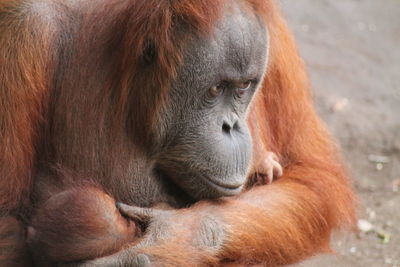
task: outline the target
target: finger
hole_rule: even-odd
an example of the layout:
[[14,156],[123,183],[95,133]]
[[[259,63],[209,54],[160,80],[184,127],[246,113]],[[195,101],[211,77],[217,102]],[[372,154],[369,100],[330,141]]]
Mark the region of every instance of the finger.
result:
[[271,152],[270,151],[271,155],[270,153],[272,159],[275,161],[278,161],[279,163],[279,158],[278,157],[275,153]]
[[110,256],[108,257],[100,258],[83,262],[71,263],[62,263],[55,265],[58,267],[95,267],[106,266],[115,267],[119,266],[119,261],[116,257],[112,257]]
[[148,256],[144,254],[139,254],[133,259],[131,264],[133,264],[129,266],[136,267],[151,267],[151,262]]
[[[116,267],[126,266],[139,267],[148,267],[152,266],[152,264],[149,256],[145,254],[138,252],[138,246],[133,246],[109,256],[107,256],[87,261],[78,263],[70,263],[60,264],[56,266],[59,267],[101,267],[105,266]],[[148,241],[144,242],[145,244],[141,241],[142,247],[146,247],[153,244]]]
[[[57,267],[94,267],[107,266],[114,267],[127,266],[131,266],[128,262],[130,263],[133,260],[134,250],[131,249],[133,248],[129,248],[125,250],[112,255],[99,258],[79,263],[75,265],[64,265],[60,266],[60,265]],[[133,266],[137,266],[139,265],[135,265]]]
[[143,222],[147,222],[154,218],[155,214],[153,213],[152,209],[146,208],[141,208],[133,206],[131,206],[121,203],[116,203],[117,207],[123,215],[124,215],[134,220],[137,220]]
[[280,163],[276,161],[273,163],[274,175],[278,177],[279,177],[283,175],[283,169],[281,165],[282,164],[278,164]]
[[270,166],[267,171],[267,175],[266,184],[271,184],[273,180],[274,176],[274,170],[273,166]]

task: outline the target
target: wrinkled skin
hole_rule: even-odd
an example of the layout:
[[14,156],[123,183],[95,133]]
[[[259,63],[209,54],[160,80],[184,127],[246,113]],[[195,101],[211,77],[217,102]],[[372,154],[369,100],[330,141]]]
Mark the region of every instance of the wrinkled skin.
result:
[[252,148],[252,141],[246,121],[246,113],[253,96],[261,81],[264,74],[267,57],[266,53],[267,39],[264,26],[256,18],[243,13],[235,6],[233,11],[235,15],[228,14],[218,24],[212,38],[208,39],[193,37],[184,55],[184,64],[179,68],[177,77],[168,93],[166,108],[157,124],[164,127],[158,141],[163,147],[157,159],[158,168],[195,199],[214,198],[238,194],[243,189],[250,164]]

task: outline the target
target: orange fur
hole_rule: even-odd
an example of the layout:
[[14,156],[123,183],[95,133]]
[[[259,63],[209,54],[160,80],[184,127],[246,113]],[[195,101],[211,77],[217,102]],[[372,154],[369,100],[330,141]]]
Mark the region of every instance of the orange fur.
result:
[[[276,266],[294,263],[321,252],[330,252],[329,243],[333,229],[353,226],[355,222],[355,197],[353,193],[337,147],[314,111],[311,98],[309,81],[303,63],[298,54],[293,38],[273,1],[256,1],[250,1],[265,13],[270,36],[270,62],[263,86],[253,101],[248,119],[254,141],[253,174],[263,167],[257,165],[262,163],[263,156],[268,150],[273,151],[279,155],[285,168],[283,177],[273,184],[254,188],[236,198],[225,201],[217,205],[205,203],[199,205],[191,214],[212,214],[223,217],[229,228],[229,238],[218,257],[229,265],[233,261],[240,266],[253,266],[259,264],[270,266]],[[173,266],[175,261],[166,255],[170,252],[169,245],[174,241],[142,251],[161,259],[158,263],[164,266]],[[181,257],[180,261],[200,265],[205,264],[190,257],[185,259]],[[190,247],[189,242],[181,247]]]
[[[225,0],[186,0],[168,1],[152,0],[118,1],[84,1],[79,5],[55,0],[51,1],[1,1],[0,9],[0,175],[0,263],[9,262],[16,258],[25,259],[23,226],[13,227],[9,214],[32,215],[20,208],[34,205],[28,203],[38,160],[60,162],[82,174],[104,181],[112,168],[116,174],[125,172],[123,162],[141,156],[152,134],[148,129],[156,130],[157,113],[161,108],[169,81],[175,76],[187,36],[173,25],[183,25],[199,34],[212,34],[212,26],[218,18]],[[253,168],[251,175],[263,168],[259,165],[267,151],[274,151],[279,155],[285,168],[283,177],[271,185],[253,188],[237,197],[215,203],[203,202],[189,209],[190,213],[181,223],[194,224],[204,212],[221,217],[228,226],[228,238],[218,256],[207,250],[199,251],[190,245],[190,230],[179,230],[173,242],[142,249],[155,257],[155,261],[166,266],[189,265],[215,265],[234,262],[245,265],[262,263],[272,266],[293,263],[319,252],[328,251],[330,235],[333,229],[354,223],[354,197],[336,146],[315,113],[310,96],[308,79],[292,38],[273,0],[237,0],[248,4],[249,12],[258,12],[268,26],[270,39],[270,61],[264,83],[252,103],[248,119],[254,142]],[[104,198],[104,193],[89,188],[87,192],[75,191],[60,203],[71,208],[68,214],[81,213],[80,222],[86,226],[74,233],[85,239],[85,234],[103,237],[117,229],[118,240],[110,241],[110,247],[97,250],[89,246],[83,256],[78,245],[64,250],[70,253],[57,254],[57,237],[47,235],[51,229],[41,228],[63,218],[68,224],[60,224],[58,231],[67,231],[69,219],[58,211],[59,205],[42,206],[35,214],[37,231],[46,234],[52,242],[49,255],[66,260],[96,256],[113,252],[124,243],[130,243],[122,236],[135,232],[132,227],[112,228],[127,223],[117,214],[104,224],[101,218],[105,213],[116,214],[112,199]],[[70,126],[83,131],[69,143],[54,141],[61,153],[40,154],[44,139],[49,138],[43,131],[43,124],[48,129],[68,134],[56,121],[46,122],[47,111],[57,113],[59,118],[68,121]],[[77,87],[82,89],[81,99],[65,99],[61,96],[57,106],[51,110],[48,101],[53,82],[58,79],[62,80],[58,85],[65,90]],[[125,129],[127,120],[141,142],[130,155],[120,155],[118,147],[126,146]],[[114,140],[105,163],[96,161],[99,153],[97,143],[109,141],[110,135]],[[62,11],[64,4],[74,11],[82,9],[82,28],[76,29],[73,21]],[[155,50],[155,64],[148,66],[142,56],[150,44]],[[97,56],[106,52],[113,53],[107,60],[108,68],[105,75],[92,66],[105,65]],[[64,59],[77,69],[63,70],[64,81],[51,71],[57,66],[63,66]],[[68,52],[72,46],[79,55],[72,58],[56,56],[61,48]],[[141,84],[143,95],[133,97],[129,89],[133,83]],[[68,101],[79,101],[81,109],[58,114],[62,109],[68,110]],[[76,34],[79,50],[71,45],[67,31]],[[83,146],[81,135],[93,136],[90,144]],[[98,213],[86,206],[89,202],[104,209]],[[148,112],[149,107],[158,108],[153,114]],[[112,108],[110,118],[104,113]],[[120,88],[115,93],[111,88]],[[109,183],[110,192],[114,185]],[[100,18],[103,23],[96,23]]]
[[26,12],[24,17],[18,16],[18,8],[13,1],[4,1],[0,7],[0,27],[1,31],[0,40],[0,88],[1,92],[0,101],[0,204],[0,211],[8,211],[18,208],[28,200],[35,168],[35,160],[40,138],[40,131],[49,91],[49,82],[48,78],[51,73],[50,69],[52,58],[50,43],[54,34],[54,29],[37,17],[43,15],[34,11],[30,12],[24,10],[20,12]]
[[40,258],[40,255],[48,255],[47,260],[51,262],[66,262],[90,259],[112,254],[120,250],[123,246],[137,238],[140,231],[135,223],[124,218],[116,208],[115,201],[101,190],[91,187],[82,187],[62,192],[53,196],[44,203],[36,212],[33,217],[28,235],[28,239],[32,246],[36,248],[36,256]]

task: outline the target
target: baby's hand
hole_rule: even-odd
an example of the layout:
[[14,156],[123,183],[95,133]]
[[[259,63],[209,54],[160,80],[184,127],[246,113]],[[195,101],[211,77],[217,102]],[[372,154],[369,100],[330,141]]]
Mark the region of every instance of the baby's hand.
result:
[[265,157],[261,163],[261,164],[257,166],[257,174],[255,175],[253,183],[257,185],[271,184],[275,178],[282,176],[283,172],[283,169],[276,154],[272,152],[266,152]]

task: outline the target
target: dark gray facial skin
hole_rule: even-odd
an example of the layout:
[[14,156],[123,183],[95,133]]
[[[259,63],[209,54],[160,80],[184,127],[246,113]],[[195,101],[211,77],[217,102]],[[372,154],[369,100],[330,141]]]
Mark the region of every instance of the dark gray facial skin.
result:
[[239,5],[229,7],[208,40],[203,37],[193,37],[186,50],[183,64],[178,70],[178,74],[169,91],[166,109],[161,115],[160,124],[161,128],[160,144],[166,144],[157,158],[157,167],[160,173],[173,181],[194,199],[215,198],[234,195],[240,193],[246,180],[246,176],[250,162],[252,150],[252,141],[246,121],[246,115],[249,104],[263,77],[266,68],[267,56],[267,35],[265,27],[259,18],[240,9]]

